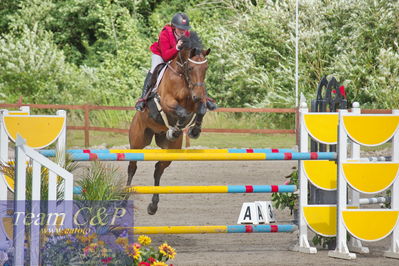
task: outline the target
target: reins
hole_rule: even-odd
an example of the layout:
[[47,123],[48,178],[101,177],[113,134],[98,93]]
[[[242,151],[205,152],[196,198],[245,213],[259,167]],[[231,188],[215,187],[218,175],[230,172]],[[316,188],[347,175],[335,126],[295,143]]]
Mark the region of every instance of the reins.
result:
[[[195,63],[193,64],[199,65],[203,64],[207,62],[207,59],[206,59],[202,61],[195,61],[189,58],[186,61],[182,62],[183,61],[180,50],[178,54],[178,60],[177,58],[176,63],[183,71],[183,73],[180,73],[169,64],[171,63],[168,63],[168,67],[176,74],[181,77],[183,77],[186,83],[191,91],[194,87],[198,86],[199,87],[205,87],[205,83],[204,82],[200,82],[192,83],[189,77],[188,71],[189,73],[189,71],[187,67],[188,62]],[[180,63],[179,61],[180,59]]]

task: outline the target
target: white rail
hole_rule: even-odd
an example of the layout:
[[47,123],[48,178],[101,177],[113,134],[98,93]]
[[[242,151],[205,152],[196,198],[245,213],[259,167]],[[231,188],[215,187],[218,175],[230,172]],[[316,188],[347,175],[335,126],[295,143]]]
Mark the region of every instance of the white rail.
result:
[[[41,187],[41,167],[47,168],[49,172],[48,203],[48,213],[58,212],[57,203],[57,192],[63,190],[63,213],[64,217],[62,227],[67,228],[72,228],[73,175],[55,163],[29,147],[25,145],[25,140],[21,137],[17,135],[15,151],[16,172],[15,177],[15,192],[14,197],[15,201],[14,224],[14,233],[13,237],[14,247],[14,265],[24,265],[24,258],[27,257],[24,253],[25,231],[26,203],[26,159],[32,160],[32,214],[29,214],[30,217],[35,217],[40,213]],[[30,265],[40,265],[39,261],[40,241],[40,225],[31,222],[30,255]],[[57,176],[62,177],[62,184],[57,188]]]

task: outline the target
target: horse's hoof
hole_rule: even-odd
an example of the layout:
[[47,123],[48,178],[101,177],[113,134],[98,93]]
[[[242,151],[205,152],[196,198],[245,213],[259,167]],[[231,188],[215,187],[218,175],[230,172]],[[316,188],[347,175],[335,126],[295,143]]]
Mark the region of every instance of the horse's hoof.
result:
[[166,137],[168,141],[175,141],[182,133],[183,132],[179,129],[169,129],[166,133]]
[[207,108],[211,111],[213,111],[217,109],[218,107],[214,100],[213,100],[209,98],[208,99],[206,103]]
[[170,128],[166,133],[166,137],[168,141],[175,141],[176,139],[174,136],[173,132]]
[[201,130],[201,128],[197,127],[191,127],[190,129],[189,127],[188,136],[192,139],[196,139],[200,136]]
[[153,205],[151,202],[148,206],[147,211],[149,215],[154,215],[157,211],[158,207],[157,205]]

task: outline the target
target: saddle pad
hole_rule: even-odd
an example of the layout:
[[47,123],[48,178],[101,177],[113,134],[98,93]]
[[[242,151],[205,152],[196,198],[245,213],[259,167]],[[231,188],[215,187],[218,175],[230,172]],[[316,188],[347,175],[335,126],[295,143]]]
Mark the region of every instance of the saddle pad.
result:
[[154,87],[153,89],[152,87],[152,91],[153,93],[156,92],[159,85],[163,77],[165,71],[168,65],[169,64],[165,64],[159,72],[157,79],[157,81]]

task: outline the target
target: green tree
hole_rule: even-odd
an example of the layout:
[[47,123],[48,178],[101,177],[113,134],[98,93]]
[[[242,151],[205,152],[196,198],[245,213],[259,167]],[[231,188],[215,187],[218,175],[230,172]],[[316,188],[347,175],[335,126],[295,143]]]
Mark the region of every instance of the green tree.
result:
[[32,31],[26,26],[19,35],[9,34],[5,35],[0,38],[0,91],[4,93],[2,96],[4,101],[11,102],[15,102],[19,96],[23,96],[28,102],[39,103],[70,103],[76,101],[75,97],[83,92],[90,87],[90,81],[86,79],[76,66],[67,63],[63,54],[52,42],[52,34],[39,29],[34,25]]

